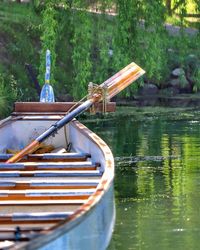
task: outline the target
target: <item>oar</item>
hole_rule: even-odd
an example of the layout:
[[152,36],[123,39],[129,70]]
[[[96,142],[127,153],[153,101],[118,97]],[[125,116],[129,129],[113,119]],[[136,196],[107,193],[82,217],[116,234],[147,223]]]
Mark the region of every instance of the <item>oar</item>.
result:
[[95,103],[99,102],[105,98],[104,91],[106,92],[106,98],[109,99],[111,98],[121,91],[145,73],[145,71],[137,65],[135,63],[131,63],[123,69],[107,80],[98,87],[103,91],[94,91],[94,92],[90,98],[75,109],[69,113],[65,115],[62,119],[58,121],[50,127],[42,134],[38,137],[32,142],[23,149],[8,160],[7,159],[6,163],[13,163],[17,162],[21,159],[26,155],[31,153],[35,151],[44,140],[55,133],[61,128],[69,122],[78,115],[91,107]]

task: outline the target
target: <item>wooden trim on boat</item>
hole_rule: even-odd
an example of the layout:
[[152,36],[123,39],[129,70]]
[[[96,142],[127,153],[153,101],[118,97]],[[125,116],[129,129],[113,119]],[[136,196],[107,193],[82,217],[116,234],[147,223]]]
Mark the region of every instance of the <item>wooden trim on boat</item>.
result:
[[[12,115],[18,115],[19,113],[25,115],[25,114],[34,115],[39,112],[41,116],[41,113],[48,114],[64,114],[70,110],[75,104],[78,104],[75,102],[58,102],[50,103],[32,102],[15,102],[14,107],[14,113],[13,111]],[[116,110],[116,103],[114,102],[108,102],[106,105],[106,112],[115,112]],[[103,104],[101,103],[95,103],[94,106],[96,112],[102,112],[103,110]],[[81,104],[80,102],[79,105]]]

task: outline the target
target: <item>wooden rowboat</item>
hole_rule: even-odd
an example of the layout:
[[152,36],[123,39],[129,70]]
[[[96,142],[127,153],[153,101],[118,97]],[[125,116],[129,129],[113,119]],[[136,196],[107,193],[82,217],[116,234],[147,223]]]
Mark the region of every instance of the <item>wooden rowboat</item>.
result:
[[[1,140],[0,149],[0,202],[1,206],[0,217],[0,249],[77,249],[106,249],[111,237],[115,217],[115,213],[113,199],[113,188],[114,166],[113,156],[109,148],[104,141],[82,124],[76,120],[72,121],[57,132],[55,136],[48,139],[45,143],[54,147],[51,153],[41,153],[30,154],[17,163],[6,164],[5,161],[13,155],[6,151],[19,150],[25,146],[39,134],[46,130],[53,122],[59,120],[62,114],[58,113],[58,106],[62,112],[66,109],[66,105],[57,103],[47,104],[35,103],[26,104],[26,109],[24,112],[24,104],[17,103],[12,116],[2,121],[0,125],[0,136]],[[65,149],[70,146],[70,153]],[[41,108],[42,112],[38,110],[38,104]],[[44,147],[42,150],[49,149]]]
[[73,118],[93,105],[102,106],[99,102],[103,101],[103,110],[109,99],[114,96],[142,75],[144,71],[134,63],[131,63],[99,86],[92,90],[87,100],[77,108],[65,115],[66,104],[53,103],[25,104],[16,103],[13,115],[0,122],[0,202],[1,206],[0,215],[0,249],[30,249],[51,250],[56,249],[79,250],[104,250],[108,245],[111,237],[115,219],[115,209],[113,199],[114,162],[112,153],[106,143],[82,124]]

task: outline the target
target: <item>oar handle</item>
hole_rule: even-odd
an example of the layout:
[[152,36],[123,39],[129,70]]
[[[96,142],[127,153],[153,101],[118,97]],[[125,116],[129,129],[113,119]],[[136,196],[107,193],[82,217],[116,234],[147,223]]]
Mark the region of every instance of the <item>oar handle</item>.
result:
[[101,84],[101,86],[106,86],[108,87],[114,83],[112,82],[118,78],[118,77],[122,76],[125,72],[131,68],[133,63],[131,63],[125,67],[121,70],[119,71],[114,75]]
[[106,88],[108,98],[111,98],[117,94],[124,89],[134,81],[136,80],[146,72],[140,67],[136,64],[132,62],[113,76],[100,85],[102,88]]
[[120,76],[116,79],[112,81],[112,83],[108,89],[108,94],[110,98],[111,98],[116,95],[131,84],[131,83],[135,81],[141,76],[146,72],[135,64],[134,66],[133,63],[131,68],[130,68]]

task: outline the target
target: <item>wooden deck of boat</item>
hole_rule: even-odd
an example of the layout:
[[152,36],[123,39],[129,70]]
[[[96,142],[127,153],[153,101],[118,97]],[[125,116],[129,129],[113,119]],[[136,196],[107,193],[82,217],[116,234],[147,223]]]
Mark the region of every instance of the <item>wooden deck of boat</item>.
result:
[[0,202],[1,206],[0,217],[0,250],[9,242],[11,245],[17,242],[28,241],[37,235],[43,230],[47,230],[55,224],[71,215],[78,207],[86,202],[88,198],[95,190],[101,177],[100,164],[96,162],[92,162],[89,154],[85,154],[76,152],[69,153],[39,154],[31,154],[17,163],[9,164],[4,163],[12,154],[0,154]]

